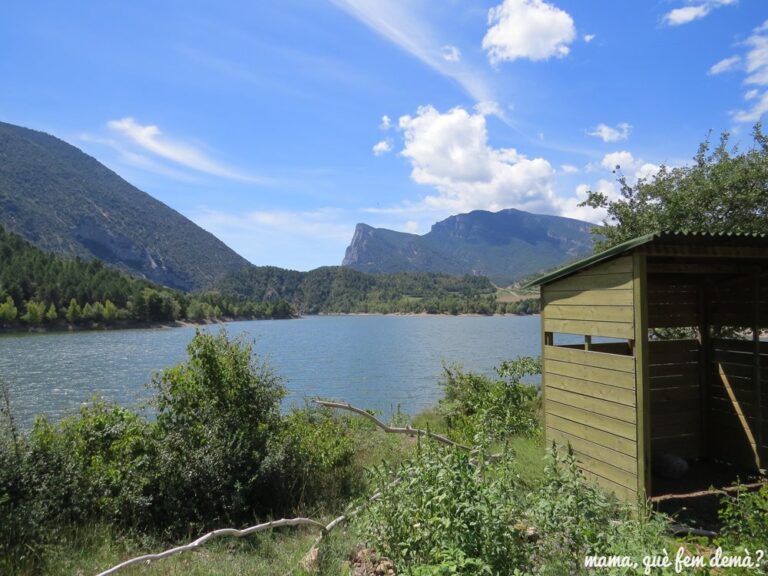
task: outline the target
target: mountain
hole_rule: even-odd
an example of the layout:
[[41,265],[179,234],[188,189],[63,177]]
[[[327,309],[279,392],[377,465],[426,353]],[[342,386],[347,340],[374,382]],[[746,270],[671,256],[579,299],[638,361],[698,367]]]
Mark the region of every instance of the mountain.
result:
[[344,267],[321,267],[305,273],[268,266],[248,266],[227,276],[216,286],[222,294],[260,302],[269,302],[280,299],[286,301],[299,311],[306,314],[330,313],[369,312],[493,313],[495,309],[495,289],[487,278],[475,276],[455,276],[431,273],[368,274]]
[[247,261],[216,238],[171,208],[130,184],[96,160],[70,144],[45,133],[0,122],[0,225],[20,235],[41,249],[62,255],[100,260],[163,285],[182,290],[201,289],[212,285],[221,277],[246,265]]
[[506,285],[535,273],[588,254],[592,251],[591,224],[578,220],[556,216],[533,214],[513,208],[496,212],[478,211],[452,216],[433,225],[429,233],[419,235],[400,232],[358,224],[344,258],[342,265],[359,271],[377,273],[409,271],[436,272],[458,275],[467,274],[488,276],[495,284]]

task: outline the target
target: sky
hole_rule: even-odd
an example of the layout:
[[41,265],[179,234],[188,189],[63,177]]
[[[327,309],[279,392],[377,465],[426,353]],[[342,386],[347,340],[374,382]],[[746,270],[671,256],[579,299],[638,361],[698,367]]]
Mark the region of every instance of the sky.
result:
[[469,211],[514,208],[599,222],[605,214],[579,205],[590,189],[617,196],[616,165],[629,180],[652,177],[661,165],[687,165],[705,137],[727,131],[748,147],[752,127],[768,110],[768,0],[405,0],[155,1],[7,0],[0,17],[0,120],[51,133],[85,151],[137,186],[193,220],[255,264],[304,270],[340,263],[358,222],[421,235],[446,216]]

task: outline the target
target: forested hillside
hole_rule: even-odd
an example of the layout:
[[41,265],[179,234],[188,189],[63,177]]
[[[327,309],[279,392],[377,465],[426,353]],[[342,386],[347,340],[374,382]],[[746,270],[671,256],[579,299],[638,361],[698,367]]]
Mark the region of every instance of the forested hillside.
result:
[[110,265],[130,271],[162,285],[184,290],[198,290],[208,288],[225,273],[237,270],[248,262],[222,242],[171,208],[133,186],[90,156],[63,141],[44,133],[0,122],[0,225],[20,235],[41,249],[66,256],[101,260]]
[[445,274],[407,272],[388,274],[368,274],[344,267],[323,267],[307,272],[299,272],[273,267],[260,267],[250,266],[228,276],[218,286],[223,293],[260,301],[284,299],[302,313],[444,313],[451,314],[474,313],[483,314],[506,313],[534,313],[538,311],[538,298],[519,302],[497,302],[495,288],[486,276],[453,276]]
[[291,316],[292,310],[287,303],[279,299],[263,303],[257,303],[241,297],[225,296],[214,292],[189,294],[159,286],[108,267],[97,260],[68,259],[39,250],[17,235],[6,231],[0,226],[0,326],[87,325],[110,325],[131,322],[157,322],[187,319],[197,321],[208,319],[240,317],[247,318]]

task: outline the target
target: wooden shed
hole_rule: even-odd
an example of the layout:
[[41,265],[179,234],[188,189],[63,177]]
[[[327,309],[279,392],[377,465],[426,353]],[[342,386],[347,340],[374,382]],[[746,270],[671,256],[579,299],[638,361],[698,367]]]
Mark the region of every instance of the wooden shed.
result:
[[704,489],[715,482],[706,474],[717,466],[741,475],[765,473],[768,454],[768,340],[759,336],[768,326],[768,236],[708,234],[659,232],[640,237],[538,278],[529,285],[541,287],[543,390],[546,441],[571,446],[585,474],[623,499],[650,497],[668,489],[668,484],[651,475],[651,463],[661,456],[687,460]]

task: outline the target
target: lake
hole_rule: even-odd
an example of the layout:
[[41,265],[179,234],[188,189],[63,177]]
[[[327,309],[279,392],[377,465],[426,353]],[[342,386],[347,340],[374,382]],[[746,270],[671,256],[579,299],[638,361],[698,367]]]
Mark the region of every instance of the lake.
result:
[[[256,349],[284,379],[289,392],[285,406],[303,403],[306,398],[321,396],[347,401],[359,406],[391,413],[398,407],[411,414],[435,404],[440,397],[439,379],[443,363],[461,362],[465,368],[489,374],[502,360],[540,353],[540,316],[312,316],[294,320],[270,320],[239,322],[203,327],[215,331],[225,328],[230,335],[244,334]],[[176,328],[0,335],[0,376],[10,387],[14,412],[22,426],[28,426],[36,414],[43,413],[55,419],[73,410],[96,394],[125,405],[135,405],[152,395],[146,386],[153,373],[186,359],[186,347],[195,333],[195,328]]]

